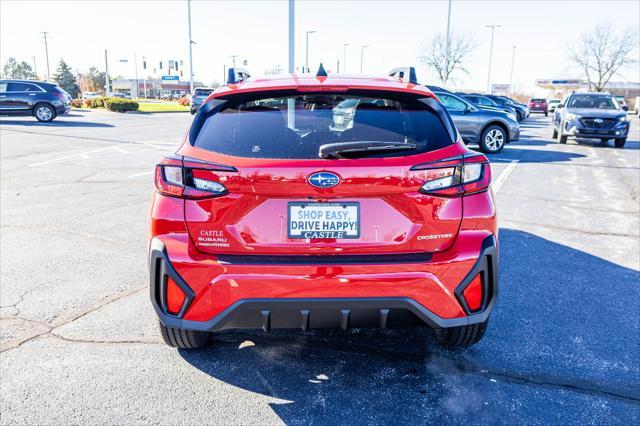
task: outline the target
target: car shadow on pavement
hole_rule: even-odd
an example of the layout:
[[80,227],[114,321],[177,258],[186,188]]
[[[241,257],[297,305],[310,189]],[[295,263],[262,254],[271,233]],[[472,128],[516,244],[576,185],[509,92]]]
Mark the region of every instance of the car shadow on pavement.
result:
[[[510,149],[508,145],[503,151],[497,154],[492,154],[486,155],[490,162],[495,163],[502,163],[517,160],[521,163],[539,163],[562,162],[568,162],[588,156],[584,154],[546,150],[526,149]],[[480,152],[478,148],[472,147],[473,150]]]
[[389,330],[322,330],[307,332],[296,330],[277,330],[266,334],[259,331],[229,331],[216,334],[211,347],[197,351],[180,351],[180,355],[191,365],[215,379],[251,392],[279,400],[267,403],[286,424],[330,423],[341,424],[430,422],[513,423],[526,422],[557,423],[560,418],[579,423],[599,418],[606,422],[627,423],[640,414],[640,357],[633,347],[640,337],[637,302],[640,298],[640,272],[526,232],[502,228],[501,235],[500,296],[485,338],[475,346],[462,350],[445,350],[438,346],[428,328]]
[[[79,121],[62,119],[58,119],[47,123],[43,123],[36,120],[31,121],[23,120],[0,120],[0,126],[6,126],[11,125],[11,126],[34,127],[58,127],[62,128],[67,127],[89,127],[100,128],[115,127],[114,125],[106,123],[101,123],[85,121]],[[76,117],[83,117],[79,115]]]

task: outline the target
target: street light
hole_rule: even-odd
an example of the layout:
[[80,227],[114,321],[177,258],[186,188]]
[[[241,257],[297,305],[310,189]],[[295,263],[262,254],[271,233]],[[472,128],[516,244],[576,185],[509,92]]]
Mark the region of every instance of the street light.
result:
[[444,66],[444,70],[442,78],[442,84],[445,89],[448,78],[448,73],[450,45],[450,32],[451,10],[452,0],[449,0],[448,5],[448,14],[447,23],[446,38],[445,51]]
[[364,49],[370,47],[369,45],[362,45],[361,48],[361,53],[360,70],[361,75],[363,72],[364,51]]
[[512,57],[511,69],[510,73],[509,90],[510,93],[513,93],[513,77],[515,58],[516,51],[516,47],[514,44],[513,48]]
[[487,28],[491,28],[491,40],[490,44],[489,65],[488,69],[487,86],[487,93],[490,93],[490,82],[491,72],[492,58],[493,46],[495,29],[501,27],[501,25],[497,25],[493,24],[491,25],[486,25]]
[[317,32],[314,30],[308,30],[310,31],[306,31],[306,44],[305,63],[305,72],[309,74],[309,63],[308,58],[309,60],[309,35]]
[[346,73],[346,66],[347,60],[346,62],[347,52],[347,48],[349,45],[349,43],[344,43],[343,48],[344,49],[343,56],[343,73],[347,74]]
[[[189,47],[189,59],[190,81],[190,93],[193,93],[194,88],[193,77],[193,65],[192,50],[192,46],[196,43],[192,40],[191,21],[191,0],[188,0],[187,5],[188,3],[188,25]],[[146,88],[145,90],[145,96],[146,94]]]

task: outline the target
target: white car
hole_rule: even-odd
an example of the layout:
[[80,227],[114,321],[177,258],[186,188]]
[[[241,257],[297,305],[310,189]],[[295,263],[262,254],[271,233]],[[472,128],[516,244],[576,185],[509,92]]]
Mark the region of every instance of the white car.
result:
[[561,101],[560,99],[550,99],[547,104],[548,113],[549,112],[554,112],[557,106],[558,105],[562,102]]
[[634,103],[634,111],[636,115],[640,116],[640,96],[639,96],[635,98]]
[[82,99],[90,99],[101,96],[101,95],[95,92],[83,92],[82,95]]

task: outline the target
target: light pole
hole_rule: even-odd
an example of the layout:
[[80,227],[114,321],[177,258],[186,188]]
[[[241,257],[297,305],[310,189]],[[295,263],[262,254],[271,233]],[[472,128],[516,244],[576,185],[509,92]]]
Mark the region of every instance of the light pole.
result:
[[493,24],[491,25],[486,25],[487,28],[491,28],[491,40],[490,44],[489,63],[488,71],[487,84],[487,88],[486,92],[489,93],[491,92],[490,88],[490,84],[492,59],[493,46],[495,29],[501,27],[501,25],[497,25]]
[[134,60],[135,84],[136,94],[136,98],[139,98],[139,92],[138,77],[137,58],[137,53],[134,52]]
[[512,54],[512,60],[510,74],[509,86],[509,90],[510,94],[513,93],[513,77],[515,58],[516,51],[516,47],[514,44]]
[[442,77],[442,84],[445,89],[448,78],[448,73],[450,46],[450,30],[451,12],[452,0],[448,0],[448,15],[447,22],[446,39],[445,50],[444,65],[444,69]]
[[37,78],[37,74],[36,57],[34,56],[32,56],[34,68],[34,74],[36,75],[36,79],[39,79]]
[[237,55],[233,54],[235,55],[230,55],[230,57],[232,58],[232,62],[234,69],[236,66],[236,58],[240,55]]
[[364,50],[370,46],[368,45],[362,45],[361,48],[361,52],[360,71],[361,75],[363,72],[364,54]]
[[306,40],[305,59],[305,72],[309,74],[309,35],[317,32],[314,30],[308,30],[310,31],[306,31]]
[[190,93],[193,93],[194,88],[193,77],[193,66],[192,49],[192,45],[196,43],[192,40],[191,23],[191,0],[188,0],[187,5],[188,3],[188,25],[189,47],[189,57],[190,79]]
[[289,38],[288,45],[289,50],[288,55],[288,73],[295,73],[295,0],[289,0],[289,20],[288,33]]
[[347,55],[347,48],[349,45],[349,43],[344,43],[343,48],[343,73],[347,74],[346,73],[346,65],[347,63],[346,59]]
[[109,96],[110,92],[110,87],[108,63],[108,56],[107,49],[105,49],[105,96]]

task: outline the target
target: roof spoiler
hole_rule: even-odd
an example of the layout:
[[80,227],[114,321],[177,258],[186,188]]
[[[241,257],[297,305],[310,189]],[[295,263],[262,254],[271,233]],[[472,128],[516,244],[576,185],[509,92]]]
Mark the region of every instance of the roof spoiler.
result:
[[251,77],[250,73],[247,69],[241,68],[233,68],[233,67],[228,70],[227,84],[235,84],[243,81]]
[[388,76],[393,77],[397,77],[402,81],[408,83],[414,84],[418,84],[415,67],[399,67],[391,70],[388,74]]

